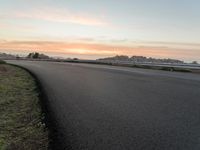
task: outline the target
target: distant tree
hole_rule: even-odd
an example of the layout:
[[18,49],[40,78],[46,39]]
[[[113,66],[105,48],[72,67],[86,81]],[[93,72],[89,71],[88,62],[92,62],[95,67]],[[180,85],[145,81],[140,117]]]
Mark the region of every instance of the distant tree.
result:
[[38,59],[50,59],[50,57],[46,55],[41,53],[41,54],[37,52],[33,53],[29,53],[27,56],[27,58]]
[[133,56],[129,58],[128,56],[122,55],[116,55],[118,56],[103,58],[97,60],[106,61],[128,61],[138,63],[142,62],[155,63],[172,63],[183,64],[184,62],[184,61],[173,59],[158,59],[150,57],[149,58],[144,56]]
[[198,62],[197,61],[193,61],[192,64],[198,64]]
[[39,57],[39,53],[35,52],[37,53],[34,53],[33,58],[34,59],[40,58]]
[[34,54],[35,53],[29,53],[27,57],[28,58],[32,58]]
[[50,57],[44,54],[39,54],[39,58],[42,59],[49,59]]

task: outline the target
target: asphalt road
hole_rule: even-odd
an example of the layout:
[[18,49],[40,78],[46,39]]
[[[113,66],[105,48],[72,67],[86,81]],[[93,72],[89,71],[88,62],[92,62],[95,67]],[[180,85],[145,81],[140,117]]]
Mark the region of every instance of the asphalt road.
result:
[[80,64],[46,62],[14,61],[8,61],[24,67],[36,74],[41,82],[48,97],[49,104],[52,111],[56,118],[59,135],[60,144],[56,149],[89,150],[200,150],[200,75],[195,74],[170,72],[120,67],[106,66],[102,65]]

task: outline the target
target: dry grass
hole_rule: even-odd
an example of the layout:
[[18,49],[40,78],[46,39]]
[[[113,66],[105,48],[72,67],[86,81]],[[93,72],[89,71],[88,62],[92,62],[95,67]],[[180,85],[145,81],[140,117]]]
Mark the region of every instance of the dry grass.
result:
[[42,122],[42,117],[43,117],[39,103],[37,88],[36,84],[31,75],[22,69],[12,66],[4,64],[0,64],[0,150],[46,150],[48,147],[48,137],[46,129],[45,131],[45,126]]
[[0,73],[6,72],[7,70],[5,66],[1,65],[0,66]]

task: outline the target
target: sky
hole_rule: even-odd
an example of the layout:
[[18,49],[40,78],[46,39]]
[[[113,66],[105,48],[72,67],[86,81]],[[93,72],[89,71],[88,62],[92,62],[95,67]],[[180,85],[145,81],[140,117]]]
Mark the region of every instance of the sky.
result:
[[64,57],[76,57],[84,59],[93,59],[118,55],[126,55],[130,56],[134,55],[161,58],[171,58],[184,60],[189,62],[195,60],[200,62],[200,0],[0,0],[0,52],[25,55],[34,51],[45,53],[51,56]]

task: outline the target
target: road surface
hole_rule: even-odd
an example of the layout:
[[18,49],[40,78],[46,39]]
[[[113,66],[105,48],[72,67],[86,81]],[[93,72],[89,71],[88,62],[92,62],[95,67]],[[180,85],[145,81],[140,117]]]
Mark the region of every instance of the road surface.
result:
[[60,145],[57,145],[57,149],[88,150],[200,150],[200,75],[187,73],[168,72],[155,70],[149,70],[132,68],[108,66],[103,65],[81,64],[31,61],[8,61],[10,62],[25,67],[35,74],[39,79],[48,97],[48,101],[52,112],[55,116],[57,123]]

